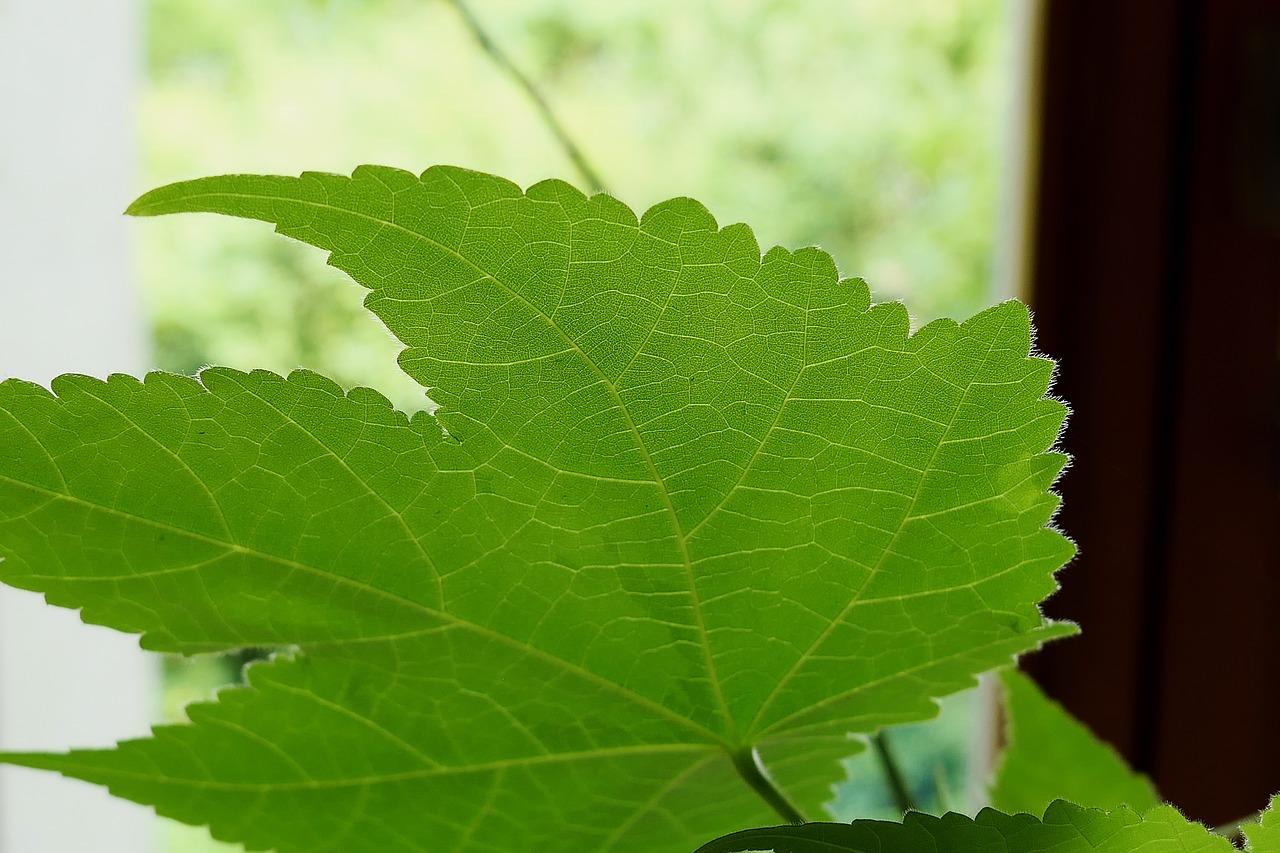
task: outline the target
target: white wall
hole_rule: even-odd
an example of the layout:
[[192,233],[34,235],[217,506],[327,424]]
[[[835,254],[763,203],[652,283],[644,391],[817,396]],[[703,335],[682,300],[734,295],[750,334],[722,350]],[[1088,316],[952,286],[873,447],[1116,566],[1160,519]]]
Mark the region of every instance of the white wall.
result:
[[[0,378],[13,376],[45,382],[59,373],[137,372],[146,366],[144,340],[132,287],[123,209],[132,196],[133,100],[142,55],[138,0],[0,0]],[[134,637],[83,625],[74,612],[48,607],[39,596],[0,587],[0,748],[19,750],[108,745],[118,738],[144,734],[155,711],[154,662],[144,658]],[[5,853],[145,853],[153,848],[154,818],[146,808],[111,799],[104,790],[49,774],[8,768],[0,770],[0,852]]]

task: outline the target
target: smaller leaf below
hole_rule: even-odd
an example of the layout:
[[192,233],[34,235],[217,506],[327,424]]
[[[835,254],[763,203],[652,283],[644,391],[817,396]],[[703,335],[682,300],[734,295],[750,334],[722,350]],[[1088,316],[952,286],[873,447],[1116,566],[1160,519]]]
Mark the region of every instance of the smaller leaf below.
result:
[[992,806],[1008,813],[1042,814],[1049,804],[1058,798],[1086,807],[1110,809],[1125,805],[1142,813],[1160,804],[1161,799],[1149,779],[1131,769],[1112,747],[1100,740],[1058,704],[1047,697],[1029,677],[1010,668],[1001,674],[1007,721],[1005,754],[991,791]]
[[1280,853],[1280,795],[1276,795],[1271,801],[1269,806],[1264,812],[1259,823],[1252,823],[1246,824],[1242,827],[1243,833],[1247,841],[1246,849],[1252,853]]
[[1234,849],[1228,840],[1211,834],[1203,825],[1189,823],[1172,807],[1158,808],[1141,817],[1127,808],[1109,812],[1084,808],[1060,801],[1053,803],[1041,819],[1026,814],[1010,815],[985,808],[975,819],[950,812],[941,818],[910,812],[901,823],[861,819],[850,824],[819,823],[748,830],[720,838],[701,846],[695,853],[745,853],[749,851],[771,851],[781,853],[976,853],[1134,853],[1225,853]]

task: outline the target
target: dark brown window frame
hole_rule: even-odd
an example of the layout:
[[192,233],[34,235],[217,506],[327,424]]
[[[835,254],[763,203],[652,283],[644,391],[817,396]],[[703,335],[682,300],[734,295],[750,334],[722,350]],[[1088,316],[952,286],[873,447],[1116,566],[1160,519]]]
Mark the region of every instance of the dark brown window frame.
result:
[[1064,446],[1076,459],[1059,486],[1065,502],[1057,522],[1081,547],[1047,613],[1080,622],[1083,634],[1026,659],[1026,666],[1048,690],[1155,779],[1163,794],[1193,818],[1219,824],[1259,808],[1280,788],[1280,472],[1277,433],[1280,284],[1280,1],[1267,0],[1046,0],[1040,49],[1040,102],[1028,293],[1035,312],[1039,349],[1060,360],[1056,392],[1073,406]]

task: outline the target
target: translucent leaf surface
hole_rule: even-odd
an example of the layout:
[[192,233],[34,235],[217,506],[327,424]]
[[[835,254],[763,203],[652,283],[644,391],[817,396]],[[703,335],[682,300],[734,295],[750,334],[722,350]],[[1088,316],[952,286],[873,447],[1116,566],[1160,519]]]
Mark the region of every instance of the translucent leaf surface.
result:
[[881,821],[857,821],[851,824],[818,823],[742,831],[699,847],[697,853],[737,853],[741,851],[772,851],[776,853],[1050,853],[1228,853],[1234,849],[1227,839],[1212,834],[1202,825],[1189,823],[1172,807],[1161,807],[1141,817],[1126,808],[1110,812],[1091,810],[1059,801],[1052,804],[1041,819],[1027,814],[1009,815],[987,808],[973,819],[952,812],[940,818],[913,812],[906,815],[902,823]]
[[222,177],[163,187],[136,202],[134,214],[205,210],[274,221],[281,232],[321,247],[370,292],[366,303],[406,346],[400,363],[444,408],[409,421],[369,389],[345,393],[319,376],[206,370],[199,378],[58,378],[51,392],[18,381],[0,385],[0,578],[118,629],[141,633],[147,648],[190,654],[247,645],[289,646],[290,654],[250,669],[250,686],[189,709],[192,725],[159,729],[151,739],[62,755],[6,754],[1,759],[87,779],[227,838],[285,853],[321,850],[679,851],[714,835],[776,819],[749,783],[758,754],[784,794],[809,817],[819,815],[855,733],[932,715],[934,699],[1072,627],[1045,622],[1037,608],[1073,547],[1047,525],[1057,501],[1048,491],[1065,458],[1052,451],[1065,409],[1045,396],[1052,364],[1031,354],[1027,310],[1008,302],[960,324],[940,320],[911,335],[902,305],[871,306],[863,282],[839,279],[830,257],[815,249],[761,253],[745,225],[720,229],[701,205],[678,198],[637,217],[618,201],[547,181],[524,192],[499,178],[445,167],[422,175],[366,166],[352,176]]
[[1149,779],[1133,771],[1111,746],[1097,739],[1085,726],[1041,692],[1033,680],[1011,668],[1001,674],[1007,723],[1005,752],[991,794],[991,805],[1002,812],[1042,814],[1051,802],[1060,799],[1082,806],[1107,809],[1126,806],[1142,813],[1162,802]]

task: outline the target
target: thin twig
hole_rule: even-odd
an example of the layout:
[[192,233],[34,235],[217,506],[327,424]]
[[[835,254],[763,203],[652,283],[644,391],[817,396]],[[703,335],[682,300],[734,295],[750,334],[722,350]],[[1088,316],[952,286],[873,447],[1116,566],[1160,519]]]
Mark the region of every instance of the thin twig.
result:
[[463,0],[449,0],[480,46],[500,68],[508,74],[532,101],[545,123],[557,140],[592,192],[604,191],[605,185],[580,148],[573,140],[555,114],[547,100],[535,83],[513,63],[509,57],[496,43]]
[[900,768],[888,739],[887,731],[881,730],[871,737],[871,743],[884,775],[886,783],[897,807],[902,813],[919,810],[906,783],[905,777]]

